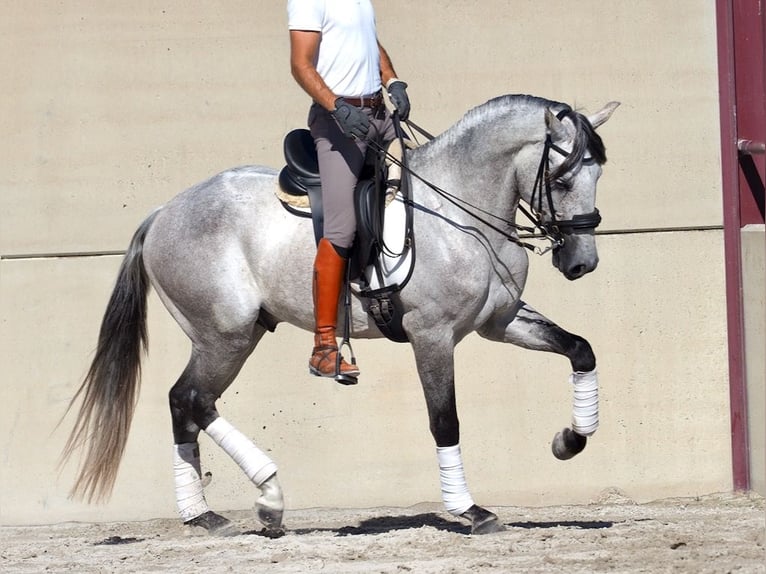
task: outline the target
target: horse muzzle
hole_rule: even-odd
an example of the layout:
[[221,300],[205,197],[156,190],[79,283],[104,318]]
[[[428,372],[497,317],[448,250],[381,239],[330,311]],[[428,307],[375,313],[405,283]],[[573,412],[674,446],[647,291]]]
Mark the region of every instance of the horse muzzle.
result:
[[590,213],[573,216],[572,220],[556,221],[548,231],[558,245],[553,249],[552,258],[553,265],[569,280],[575,280],[595,270],[599,261],[596,249],[594,231],[601,221],[601,217],[597,209]]

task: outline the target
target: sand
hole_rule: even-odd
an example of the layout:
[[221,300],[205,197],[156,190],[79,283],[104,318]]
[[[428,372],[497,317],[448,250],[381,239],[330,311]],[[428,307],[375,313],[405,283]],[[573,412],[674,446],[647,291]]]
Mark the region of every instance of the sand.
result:
[[403,508],[287,510],[285,517],[286,535],[276,539],[264,537],[250,510],[223,513],[241,528],[242,535],[226,538],[212,537],[201,529],[187,527],[173,519],[111,523],[72,523],[27,527],[0,527],[0,573],[74,572],[81,573],[150,572],[367,573],[564,573],[568,574],[610,572],[765,573],[764,531],[766,524],[763,498],[753,494],[720,494],[691,499],[670,499],[639,505],[613,491],[608,491],[590,505],[543,507],[493,507],[507,531],[484,536],[472,536],[467,524],[450,516],[436,503]]

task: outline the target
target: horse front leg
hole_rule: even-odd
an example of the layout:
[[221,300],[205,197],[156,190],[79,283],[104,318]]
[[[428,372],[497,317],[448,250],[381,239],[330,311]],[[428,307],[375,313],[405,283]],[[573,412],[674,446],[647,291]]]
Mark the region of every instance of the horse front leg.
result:
[[466,483],[459,440],[459,422],[457,412],[454,379],[454,344],[450,341],[443,341],[444,334],[440,334],[432,338],[419,338],[413,345],[418,370],[426,401],[431,433],[435,441],[443,503],[447,511],[470,521],[472,534],[485,534],[505,530],[495,514],[475,504]]
[[556,434],[551,445],[554,456],[561,460],[568,460],[584,450],[588,437],[594,434],[598,427],[598,384],[596,368],[596,359],[590,344],[584,338],[566,331],[520,300],[515,313],[495,317],[477,331],[480,335],[491,340],[511,343],[526,349],[553,352],[567,357],[570,361],[573,371],[569,379],[573,387],[573,410],[571,428],[565,428]]

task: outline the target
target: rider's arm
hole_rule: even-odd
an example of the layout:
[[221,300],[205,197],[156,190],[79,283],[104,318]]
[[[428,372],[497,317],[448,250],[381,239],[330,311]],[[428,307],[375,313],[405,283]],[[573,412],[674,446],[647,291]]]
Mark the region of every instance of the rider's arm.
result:
[[384,86],[388,85],[389,81],[396,78],[396,74],[391,60],[388,54],[378,40],[378,44],[380,55],[380,63],[381,81]]
[[316,31],[290,30],[290,36],[291,56],[290,54],[291,73],[297,82],[311,98],[329,111],[333,111],[335,107],[335,101],[338,96],[334,94],[326,84],[317,71],[314,62],[318,51],[320,40],[320,33]]

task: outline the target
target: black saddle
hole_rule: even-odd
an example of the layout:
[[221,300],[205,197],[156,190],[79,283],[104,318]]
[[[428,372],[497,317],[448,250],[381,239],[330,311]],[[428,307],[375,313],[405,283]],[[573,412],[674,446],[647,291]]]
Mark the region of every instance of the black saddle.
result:
[[321,183],[319,175],[317,155],[313,138],[308,130],[302,129],[294,129],[284,137],[283,148],[286,164],[279,174],[279,185],[285,193],[294,197],[302,197],[307,196],[311,207],[310,216],[305,212],[295,209],[288,203],[283,201],[283,206],[291,212],[300,216],[313,217],[314,232],[317,243],[323,234],[323,213],[321,191]]
[[[403,286],[395,285],[373,291],[366,287],[364,272],[369,265],[376,265],[382,248],[382,235],[385,205],[385,170],[384,153],[368,145],[368,151],[363,170],[355,191],[355,207],[357,219],[357,230],[349,261],[349,279],[359,279],[362,285],[361,294],[369,301],[365,308],[388,339],[405,343],[408,339],[401,326],[401,313],[397,293]],[[279,174],[279,183],[285,194],[296,197],[308,196],[310,212],[295,208],[283,200],[282,205],[293,214],[312,219],[316,243],[323,237],[323,211],[317,155],[314,140],[307,129],[294,129],[285,136],[283,146],[286,164]]]
[[[377,246],[383,226],[385,195],[384,163],[382,154],[368,146],[368,152],[362,172],[354,194],[357,219],[357,231],[351,257],[352,270],[352,278],[357,278],[378,255]],[[279,184],[284,192],[295,197],[308,196],[310,207],[310,215],[313,221],[315,238],[317,244],[323,235],[323,211],[320,180],[316,150],[313,138],[307,129],[295,129],[286,135],[283,146],[286,164],[279,174]],[[290,209],[297,214],[308,217],[308,212]],[[289,204],[282,202],[285,207],[290,208]]]

